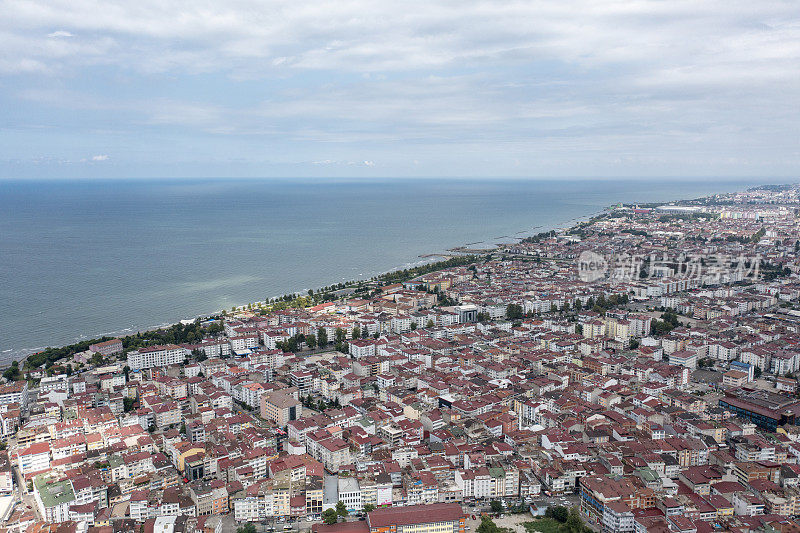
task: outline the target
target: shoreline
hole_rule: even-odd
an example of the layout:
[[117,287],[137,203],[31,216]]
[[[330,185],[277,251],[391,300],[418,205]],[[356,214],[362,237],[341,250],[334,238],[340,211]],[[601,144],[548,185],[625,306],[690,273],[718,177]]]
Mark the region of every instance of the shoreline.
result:
[[[107,337],[123,337],[151,331],[156,331],[186,320],[194,321],[206,319],[223,313],[227,309],[221,309],[210,312],[197,314],[192,317],[173,320],[156,325],[137,328],[131,327],[109,332],[90,335],[82,335],[74,337],[67,342],[33,348],[12,348],[7,351],[0,352],[0,369],[6,368],[15,360],[22,364],[29,356],[49,348],[55,348],[73,345],[84,341]],[[384,271],[373,273],[368,273],[365,278],[348,280],[338,283],[343,283],[347,286],[361,282],[367,282],[373,278],[415,267],[446,260],[453,257],[459,257],[469,255],[473,253],[493,253],[504,244],[500,243],[495,245],[490,249],[480,251],[467,249],[468,244],[453,247],[441,252],[426,253],[417,256],[418,261],[410,261]],[[525,239],[524,235],[516,236],[523,233],[533,235],[537,229],[544,228],[546,225],[534,226],[531,230],[522,230],[515,233],[513,238],[517,240]],[[263,300],[234,305],[232,309],[246,311],[248,305],[253,305],[264,302]],[[272,295],[273,299],[286,294],[301,294],[309,289]],[[493,241],[497,238],[487,238],[483,243]],[[558,227],[546,224],[552,230]],[[314,287],[314,292],[318,291],[321,287]]]
[[[489,237],[483,240],[452,247],[440,252],[434,252],[417,255],[417,261],[410,261],[381,272],[369,272],[362,277],[338,282],[348,287],[390,273],[445,260],[449,258],[470,255],[482,255],[494,253],[503,246],[508,244],[508,240],[519,241],[539,233],[551,231],[564,232],[607,211],[616,203],[604,207],[598,211],[596,207],[592,207],[592,212],[562,221],[554,221],[518,231],[506,230],[506,235],[495,237]],[[188,318],[169,320],[153,326],[130,327],[103,333],[75,336],[70,341],[32,348],[11,348],[0,353],[0,368],[6,368],[14,360],[23,363],[29,356],[49,348],[65,347],[85,341],[106,337],[123,337],[151,331],[156,331],[187,320],[192,321],[201,320],[222,314],[228,309],[219,309],[214,311],[199,313]],[[234,305],[230,310],[247,311],[248,306],[266,302],[257,301]],[[654,203],[673,203],[697,200],[697,198],[680,198]],[[284,292],[283,295],[291,294],[303,294],[308,288],[292,292]],[[471,248],[475,245],[485,245],[491,243],[489,247]],[[321,288],[317,287],[313,289],[316,293]],[[496,242],[505,238],[507,242]],[[282,295],[275,295],[271,298],[278,298]]]

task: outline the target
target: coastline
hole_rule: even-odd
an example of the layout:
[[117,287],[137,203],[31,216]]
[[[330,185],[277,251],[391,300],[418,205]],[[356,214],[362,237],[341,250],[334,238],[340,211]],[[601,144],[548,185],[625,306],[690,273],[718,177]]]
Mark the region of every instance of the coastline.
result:
[[[105,337],[123,337],[151,331],[156,331],[186,320],[192,321],[208,319],[223,313],[226,309],[220,309],[214,311],[164,322],[157,325],[135,328],[131,327],[109,332],[77,336],[66,342],[52,345],[33,348],[26,348],[12,349],[8,352],[0,353],[0,369],[6,368],[15,360],[22,364],[31,355],[39,352],[48,348],[69,346],[85,341],[99,339]],[[361,282],[365,282],[377,277],[415,267],[439,262],[448,258],[468,255],[472,252],[481,253],[493,253],[507,243],[500,243],[493,245],[491,249],[481,250],[471,250],[465,247],[471,244],[481,244],[475,242],[450,248],[442,252],[429,253],[418,256],[417,261],[410,261],[393,268],[378,272],[369,272],[362,278],[349,280],[342,282],[347,286]],[[539,231],[548,231],[557,230],[562,224],[556,225],[544,225],[536,226],[529,230],[522,230],[505,237],[520,240]],[[253,305],[265,302],[261,300],[237,304],[232,308],[242,311],[246,310],[248,305]],[[576,220],[589,219],[597,213],[586,216],[570,219],[571,224]],[[293,291],[282,293],[284,294],[301,294],[310,288]],[[497,240],[497,238],[486,238],[482,243]],[[280,298],[282,294],[275,294],[270,298]],[[318,291],[322,287],[313,287],[314,292]]]
[[[367,271],[358,278],[342,279],[341,283],[351,284],[378,276],[418,265],[436,262],[441,258],[455,256],[470,252],[489,253],[496,250],[502,244],[507,244],[512,240],[519,240],[536,233],[548,231],[565,231],[583,221],[588,220],[608,209],[609,205],[598,211],[598,204],[588,209],[586,213],[579,216],[569,213],[563,220],[551,219],[549,223],[532,226],[528,229],[507,228],[501,236],[488,236],[482,240],[469,239],[470,242],[441,251],[417,255],[416,260],[411,260],[396,267],[381,271]],[[135,335],[136,333],[157,330],[185,320],[194,320],[219,314],[223,309],[216,309],[188,315],[185,319],[169,319],[158,324],[137,327],[133,326],[102,333],[92,333],[75,336],[62,342],[55,342],[49,345],[30,348],[12,348],[0,354],[0,366],[8,366],[12,360],[22,361],[31,355],[49,347],[69,346],[73,344],[106,336],[116,336]],[[664,199],[661,203],[687,201],[697,197],[684,195],[684,198]],[[245,308],[254,302],[234,304],[235,308]],[[749,186],[743,182],[735,185],[734,190]],[[485,245],[492,242],[491,249]],[[501,239],[505,239],[504,243],[497,242]],[[299,289],[303,292],[308,289]],[[272,298],[280,296],[276,294]]]

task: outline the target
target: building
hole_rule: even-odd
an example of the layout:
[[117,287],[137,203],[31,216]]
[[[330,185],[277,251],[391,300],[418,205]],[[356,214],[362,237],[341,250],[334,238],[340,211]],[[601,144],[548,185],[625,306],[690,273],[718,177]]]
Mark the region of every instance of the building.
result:
[[610,501],[603,509],[602,523],[604,532],[615,533],[631,532],[635,530],[634,514],[626,503],[619,501]]
[[[580,510],[592,520],[603,523],[605,521],[615,527],[624,528],[629,527],[627,512],[636,509],[646,509],[655,506],[656,500],[653,489],[636,485],[624,478],[614,480],[597,476],[580,477],[579,485],[580,503]],[[621,503],[627,507],[628,511],[622,506],[616,504]]]
[[3,494],[12,492],[14,487],[13,476],[11,466],[7,452],[3,451],[0,454],[0,494]]
[[748,374],[744,372],[737,370],[730,370],[723,374],[723,385],[733,387],[740,387],[744,385],[748,382]]
[[60,374],[55,376],[46,376],[41,379],[38,388],[39,394],[41,394],[57,390],[68,391],[68,377],[64,374]]
[[37,442],[18,452],[18,462],[20,471],[24,476],[32,473],[47,471],[50,467],[50,444],[46,442]]
[[748,419],[762,429],[773,432],[780,426],[787,424],[795,424],[796,416],[800,409],[800,401],[772,392],[761,390],[738,389],[726,392],[726,396],[720,399],[718,403],[719,407],[729,411],[738,416]]
[[456,503],[437,503],[437,504],[384,508],[370,512],[367,516],[367,523],[370,533],[464,533],[466,517],[460,505]]
[[478,308],[475,304],[468,304],[454,307],[454,311],[458,314],[458,323],[472,323],[477,322]]
[[290,396],[281,392],[272,392],[274,393],[264,394],[261,398],[261,407],[260,411],[261,417],[274,422],[280,426],[286,426],[290,421],[299,419],[302,412],[302,403]]
[[332,472],[338,472],[341,466],[348,464],[352,462],[349,445],[343,439],[334,437],[323,440],[319,442],[319,459],[326,469]]
[[362,494],[358,480],[352,477],[338,477],[338,500],[344,503],[349,512],[359,512],[363,509]]
[[28,404],[28,382],[23,380],[0,386],[0,405],[12,404],[13,403],[19,404],[21,408],[25,409]]
[[687,367],[691,369],[696,369],[698,360],[697,353],[689,350],[680,350],[669,354],[669,364]]
[[121,339],[114,339],[90,345],[89,347],[89,351],[100,354],[105,357],[118,353],[123,352],[123,345]]
[[127,357],[128,365],[132,370],[139,370],[154,367],[166,366],[183,363],[186,357],[187,353],[185,349],[172,343],[171,345],[159,345],[142,348],[129,352]]
[[69,510],[70,506],[75,500],[73,489],[69,480],[65,481],[55,482],[44,476],[37,476],[34,480],[34,498],[40,514],[46,521],[51,523],[69,521]]

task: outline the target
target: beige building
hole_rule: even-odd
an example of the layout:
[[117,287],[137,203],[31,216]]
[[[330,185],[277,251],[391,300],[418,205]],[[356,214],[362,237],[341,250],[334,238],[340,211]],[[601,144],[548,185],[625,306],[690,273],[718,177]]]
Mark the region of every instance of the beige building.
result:
[[302,404],[296,399],[280,391],[262,395],[260,413],[262,418],[273,421],[280,426],[286,426],[290,421],[300,419],[302,412]]

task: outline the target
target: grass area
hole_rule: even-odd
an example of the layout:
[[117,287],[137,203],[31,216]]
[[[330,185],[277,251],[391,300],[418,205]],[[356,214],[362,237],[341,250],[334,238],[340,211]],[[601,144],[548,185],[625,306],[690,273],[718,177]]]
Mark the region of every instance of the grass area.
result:
[[543,533],[560,533],[562,524],[555,520],[550,518],[541,518],[533,521],[524,522],[523,525],[527,533],[532,533],[536,532]]

